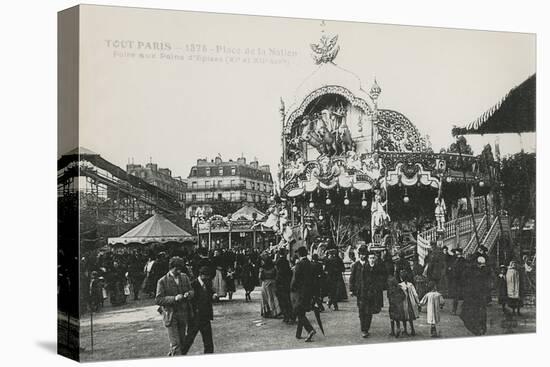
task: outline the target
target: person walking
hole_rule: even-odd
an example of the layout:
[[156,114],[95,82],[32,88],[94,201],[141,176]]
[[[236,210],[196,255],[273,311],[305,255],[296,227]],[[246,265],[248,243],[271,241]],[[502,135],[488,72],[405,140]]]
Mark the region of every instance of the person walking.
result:
[[292,306],[290,300],[290,284],[292,276],[292,271],[288,260],[287,259],[287,252],[285,248],[281,248],[278,253],[278,257],[275,264],[276,272],[276,293],[283,316],[283,322],[290,323],[293,321],[292,310]]
[[251,301],[251,293],[254,289],[256,284],[256,272],[255,265],[252,260],[248,255],[246,261],[241,269],[241,280],[243,287],[245,291],[245,302]]
[[430,329],[431,337],[439,337],[440,335],[437,330],[437,326],[440,322],[440,311],[444,307],[445,301],[441,293],[437,290],[437,286],[434,282],[430,282],[429,287],[430,291],[426,293],[420,302],[420,306],[426,306],[427,314],[427,324],[430,325]]
[[499,272],[496,279],[496,288],[498,303],[502,308],[502,312],[505,313],[507,312],[506,306],[508,302],[507,291],[508,293],[506,276],[507,272],[507,267],[504,265],[500,265]]
[[261,283],[261,316],[268,318],[275,318],[281,314],[281,309],[279,305],[279,301],[276,295],[276,278],[277,274],[276,269],[270,256],[266,254],[262,259],[262,265],[260,269],[259,276]]
[[192,314],[192,310],[189,301],[193,298],[194,294],[190,281],[186,274],[181,273],[185,266],[184,260],[178,257],[172,257],[169,262],[169,272],[158,280],[155,300],[163,317],[163,323],[167,330],[170,343],[169,356],[183,354],[183,345],[186,335],[186,331]]
[[518,269],[517,265],[515,261],[511,261],[508,267],[506,274],[507,296],[507,302],[512,311],[512,316],[515,311],[518,316],[520,315],[521,301],[522,303],[521,296],[522,295],[521,288],[522,284],[521,283],[520,273]]
[[319,258],[318,254],[313,254],[311,262],[314,282],[312,287],[313,289],[313,303],[320,311],[324,311],[323,300],[323,296],[322,292],[325,288],[325,274],[322,263]]
[[338,301],[340,296],[342,292],[340,289],[342,289],[343,279],[342,275],[345,270],[344,263],[338,255],[338,250],[334,249],[330,249],[328,253],[328,258],[325,263],[326,279],[327,286],[328,290],[328,308],[334,307],[334,311],[338,311]]
[[468,285],[464,287],[464,300],[460,317],[463,321],[466,328],[475,335],[484,335],[487,330],[487,296],[490,294],[489,289],[489,273],[485,264],[485,258],[480,256],[471,264],[465,270],[465,278],[464,283]]
[[296,339],[302,339],[302,329],[305,329],[308,334],[305,339],[305,342],[311,342],[316,332],[305,314],[311,310],[313,296],[312,291],[312,286],[314,282],[311,262],[307,257],[308,252],[306,248],[302,246],[297,249],[297,254],[299,258],[294,268],[293,275],[290,286],[291,292],[291,298],[293,305],[293,310],[298,319],[296,333]]
[[189,325],[188,332],[185,338],[184,344],[182,348],[182,354],[187,354],[195,339],[196,336],[200,331],[203,342],[204,353],[209,354],[214,353],[214,346],[212,333],[211,320],[213,320],[213,301],[217,300],[217,294],[213,291],[211,279],[212,269],[207,266],[203,266],[198,270],[199,277],[191,282],[191,287],[194,292],[192,300],[193,317]]
[[149,258],[144,266],[143,271],[144,278],[142,286],[142,292],[146,294],[149,297],[153,297],[155,294],[156,288],[156,284],[153,272],[155,261],[154,255],[150,254]]
[[[406,298],[403,302],[403,307],[405,311],[406,320],[409,322],[411,332],[410,333],[411,336],[415,336],[416,334],[414,326],[414,321],[419,317],[418,307],[419,299],[415,288],[411,281],[409,273],[406,271],[402,270],[400,274],[401,282],[398,284],[405,294]],[[407,335],[407,325],[404,321],[404,334]]]
[[460,247],[454,250],[455,254],[455,257],[450,267],[449,282],[448,297],[453,299],[452,308],[452,314],[456,315],[459,303],[459,301],[464,301],[464,293],[465,277],[466,261],[463,255],[463,251]]
[[403,304],[404,300],[405,302],[406,297],[399,284],[398,278],[394,275],[394,271],[388,276],[387,285],[387,295],[389,307],[390,326],[391,328],[390,336],[394,336],[398,339],[401,333],[400,324],[402,322],[404,326],[407,320]]
[[366,246],[362,245],[358,250],[360,259],[352,266],[350,278],[350,293],[357,298],[357,303],[359,315],[361,332],[363,338],[369,337],[369,332],[372,320],[373,314],[379,314],[383,305],[383,284],[385,272],[376,262],[376,257],[374,253],[369,253]]

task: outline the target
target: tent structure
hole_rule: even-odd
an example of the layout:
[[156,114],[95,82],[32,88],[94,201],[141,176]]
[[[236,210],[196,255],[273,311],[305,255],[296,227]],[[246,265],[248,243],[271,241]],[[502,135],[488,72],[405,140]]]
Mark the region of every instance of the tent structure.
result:
[[464,127],[457,127],[453,128],[452,132],[454,136],[461,135],[511,133],[518,133],[535,132],[536,128],[536,73],[522,83],[509,91],[500,101],[475,120],[471,122]]
[[159,214],[155,214],[148,219],[122,235],[119,237],[108,238],[108,245],[138,243],[144,244],[156,242],[155,243],[177,242],[181,243],[186,242],[195,242],[196,238],[173,223],[161,215]]
[[231,221],[242,220],[255,221],[253,220],[260,221],[261,221],[267,216],[259,210],[253,207],[245,205],[231,215],[230,219]]

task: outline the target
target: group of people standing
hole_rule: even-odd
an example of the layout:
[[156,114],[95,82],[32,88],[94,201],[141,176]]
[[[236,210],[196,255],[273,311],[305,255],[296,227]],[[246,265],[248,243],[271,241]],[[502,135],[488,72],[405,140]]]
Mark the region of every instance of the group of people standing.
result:
[[[282,317],[284,323],[295,324],[297,316],[293,313],[291,298],[291,283],[295,268],[300,260],[299,252],[289,261],[286,248],[282,248],[273,256],[267,253],[262,257],[259,275],[261,283],[261,316],[269,318]],[[328,296],[327,307],[338,311],[338,300],[347,299],[347,294],[343,276],[345,266],[336,249],[327,250],[327,257],[321,260],[318,255],[314,254],[311,259],[313,279],[311,284],[312,292],[312,301],[320,310],[324,310],[324,298]]]

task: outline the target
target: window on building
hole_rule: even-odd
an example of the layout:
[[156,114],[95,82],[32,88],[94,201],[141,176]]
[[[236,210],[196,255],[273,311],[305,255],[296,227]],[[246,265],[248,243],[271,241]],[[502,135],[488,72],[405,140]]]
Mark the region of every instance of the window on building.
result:
[[191,184],[192,189],[197,189],[197,182],[196,181],[192,182],[192,186]]
[[231,175],[236,175],[236,167],[231,167]]
[[191,197],[191,201],[194,202],[198,199],[197,198],[196,194],[192,194]]
[[206,168],[206,176],[210,176],[210,168]]
[[267,186],[264,182],[263,187],[263,191],[266,192],[267,192]]
[[223,198],[222,193],[218,193],[218,200],[222,200]]
[[210,181],[205,181],[205,188],[210,188]]
[[218,187],[221,188],[222,188],[223,184],[223,181],[222,180],[218,180]]
[[221,166],[218,171],[219,175],[222,176],[223,176],[223,169]]
[[243,184],[244,188],[247,188],[247,181],[245,180],[243,180]]
[[230,180],[230,185],[232,189],[235,185],[235,180],[231,179],[233,180]]
[[210,200],[211,196],[210,198],[210,193],[205,193],[205,200],[208,200],[206,201]]
[[191,175],[192,176],[197,176],[197,170],[196,168],[192,168]]

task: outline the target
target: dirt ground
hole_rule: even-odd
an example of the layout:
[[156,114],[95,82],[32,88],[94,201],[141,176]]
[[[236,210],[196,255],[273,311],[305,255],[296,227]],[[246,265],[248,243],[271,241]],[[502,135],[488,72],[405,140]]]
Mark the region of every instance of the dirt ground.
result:
[[[408,336],[397,339],[389,335],[389,323],[387,301],[381,313],[374,316],[369,339],[361,338],[356,304],[354,298],[340,304],[340,311],[326,310],[321,316],[326,335],[322,336],[311,312],[307,315],[318,333],[311,344],[295,338],[295,326],[286,325],[279,319],[263,319],[260,315],[260,293],[258,287],[252,294],[253,302],[244,302],[244,290],[238,289],[232,301],[223,300],[214,306],[214,319],[212,323],[215,353],[223,353],[274,350],[296,348],[309,348],[430,339],[430,327],[426,323],[426,315],[424,311],[414,323],[417,333],[415,337]],[[123,307],[107,308],[99,314],[93,314],[93,354],[91,344],[90,315],[85,316],[81,323],[81,356],[83,361],[92,361],[157,357],[166,356],[169,348],[167,334],[152,299],[128,303]],[[527,333],[536,331],[536,311],[534,306],[523,307],[521,316],[504,316],[499,306],[494,301],[488,308],[488,335],[497,335],[515,333]],[[450,314],[450,301],[442,312],[440,330],[442,338],[457,337],[471,337],[458,316]],[[201,337],[198,335],[188,355],[202,354],[203,349]]]

